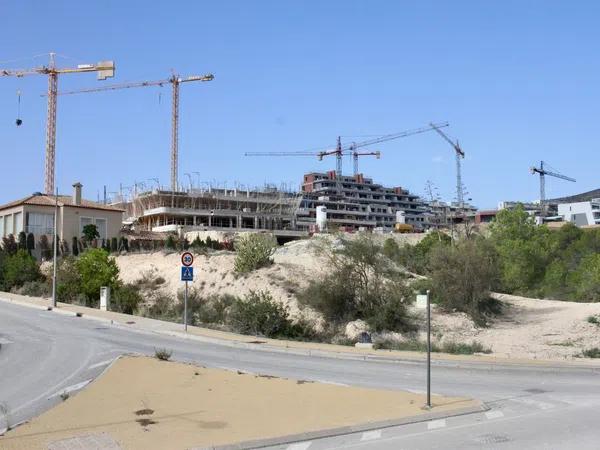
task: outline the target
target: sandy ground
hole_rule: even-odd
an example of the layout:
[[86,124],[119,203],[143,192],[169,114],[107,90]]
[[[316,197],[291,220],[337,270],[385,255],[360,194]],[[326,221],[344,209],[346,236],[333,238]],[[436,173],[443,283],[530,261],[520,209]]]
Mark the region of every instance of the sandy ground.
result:
[[493,294],[505,304],[504,314],[495,320],[486,328],[476,328],[470,319],[463,314],[454,314],[448,315],[434,314],[434,327],[442,336],[442,340],[446,339],[461,342],[475,340],[492,349],[496,356],[515,358],[546,359],[572,359],[579,356],[582,350],[600,346],[600,326],[587,321],[588,317],[594,315],[600,320],[600,303],[580,303],[550,300],[534,299],[503,294]]
[[[141,357],[127,357],[119,360],[101,377],[83,391],[46,413],[0,438],[0,447],[4,450],[29,449],[47,449],[52,442],[57,449],[63,440],[92,435],[99,439],[113,439],[124,449],[165,450],[228,444],[379,421],[396,419],[423,414],[424,397],[413,393],[338,386],[211,369]],[[476,406],[478,402],[466,399],[433,396],[433,412],[450,411],[454,409]]]
[[[433,316],[435,339],[440,342],[446,341],[465,342],[478,341],[491,350],[495,356],[528,359],[571,359],[579,357],[583,350],[600,346],[600,326],[588,323],[587,318],[592,315],[597,315],[600,321],[600,303],[579,303],[532,299],[514,296],[500,295],[499,299],[506,305],[505,314],[491,323],[488,328],[478,328],[464,313],[444,314],[436,311]],[[276,300],[288,306],[292,317],[303,315],[314,320],[317,325],[321,319],[317,313],[308,309],[301,312],[294,294],[307,285],[309,279],[317,276],[327,269],[327,262],[315,253],[315,239],[291,242],[278,248],[274,255],[274,265],[255,271],[245,277],[236,277],[233,273],[234,254],[230,252],[217,252],[210,255],[198,255],[194,265],[196,278],[192,286],[200,290],[203,295],[220,294],[245,295],[250,290],[269,290]],[[123,279],[128,282],[136,281],[145,273],[151,271],[164,277],[166,281],[162,288],[173,294],[181,287],[179,254],[175,253],[168,255],[159,252],[151,254],[134,254],[116,257]],[[420,239],[423,235],[393,235],[401,242],[411,242]]]

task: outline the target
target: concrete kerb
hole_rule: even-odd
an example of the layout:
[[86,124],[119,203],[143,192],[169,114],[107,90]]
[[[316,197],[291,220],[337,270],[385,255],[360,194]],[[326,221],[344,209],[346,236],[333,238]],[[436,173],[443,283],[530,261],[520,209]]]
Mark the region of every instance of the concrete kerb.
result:
[[[62,310],[56,307],[51,311],[70,316],[77,315],[77,316],[110,324],[121,329],[132,331],[144,334],[158,334],[188,340],[193,340],[233,348],[239,348],[272,353],[282,353],[303,356],[362,361],[372,361],[390,363],[399,363],[420,365],[425,363],[424,357],[415,357],[411,355],[376,355],[296,347],[292,345],[288,346],[270,345],[266,340],[264,344],[258,344],[226,337],[220,338],[171,330],[149,329],[138,323],[134,326],[114,320],[94,315],[95,309],[79,306],[79,309],[89,309],[91,314]],[[460,368],[469,368],[487,370],[527,370],[552,371],[564,369],[600,372],[600,365],[587,361],[587,365],[572,361],[518,360],[503,359],[491,360],[484,360],[470,359],[466,356],[459,359],[445,359],[438,357],[432,359],[432,366],[438,366]],[[5,301],[11,303],[43,310],[48,310],[47,306],[38,305],[30,301],[4,297],[0,297],[0,301]],[[173,323],[143,317],[143,319],[154,321],[160,324],[172,325]],[[140,316],[131,316],[132,320]],[[240,336],[240,338],[248,338],[248,336]]]
[[417,423],[446,418],[478,413],[491,409],[481,401],[477,404],[472,406],[460,408],[448,411],[430,412],[414,416],[375,422],[371,422],[355,425],[314,431],[278,437],[265,439],[255,440],[226,445],[207,447],[194,447],[189,450],[245,450],[262,448],[270,446],[290,444],[310,440],[327,438],[344,435]]

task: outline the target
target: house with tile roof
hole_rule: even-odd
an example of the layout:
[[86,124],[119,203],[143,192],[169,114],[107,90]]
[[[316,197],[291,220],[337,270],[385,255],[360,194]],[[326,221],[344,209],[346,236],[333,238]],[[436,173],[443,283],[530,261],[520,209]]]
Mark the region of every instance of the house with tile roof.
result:
[[[57,212],[57,231],[59,239],[70,245],[74,236],[81,240],[83,227],[89,224],[95,224],[102,239],[110,239],[114,237],[118,237],[122,226],[123,210],[119,208],[83,199],[81,183],[74,183],[72,196],[61,195],[57,196],[39,193],[35,193],[27,197],[0,206],[0,238],[13,234],[16,238],[21,231],[34,234],[37,249],[41,235],[46,235],[51,244],[54,231],[55,211]],[[40,253],[36,251],[36,255]]]

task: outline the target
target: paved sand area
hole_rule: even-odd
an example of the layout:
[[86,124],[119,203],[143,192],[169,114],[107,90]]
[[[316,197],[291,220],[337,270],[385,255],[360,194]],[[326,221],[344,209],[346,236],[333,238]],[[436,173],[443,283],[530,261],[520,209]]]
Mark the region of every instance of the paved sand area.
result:
[[[407,392],[378,390],[292,380],[202,367],[141,357],[126,357],[118,360],[106,373],[83,390],[46,413],[0,438],[0,448],[6,450],[75,448],[77,444],[90,448],[123,449],[184,449],[228,444],[382,421],[393,420],[424,414],[424,396]],[[433,412],[444,412],[476,406],[480,403],[469,399],[433,396]]]

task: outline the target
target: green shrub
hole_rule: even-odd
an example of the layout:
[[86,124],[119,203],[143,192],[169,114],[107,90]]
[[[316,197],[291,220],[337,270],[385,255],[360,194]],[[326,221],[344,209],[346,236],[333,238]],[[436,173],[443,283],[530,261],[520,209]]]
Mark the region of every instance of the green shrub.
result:
[[171,350],[164,348],[158,348],[156,349],[155,350],[155,357],[160,360],[164,361],[168,361],[171,358],[172,354],[172,350]]
[[450,341],[446,341],[442,346],[441,351],[445,353],[456,354],[468,355],[476,353],[491,353],[491,349],[485,347],[480,343],[476,341],[469,343],[462,343]]
[[83,240],[88,244],[90,244],[99,237],[100,237],[97,227],[95,224],[88,224],[83,227],[82,233],[83,235]]
[[582,352],[582,356],[589,358],[600,358],[600,348],[596,347],[588,349],[587,349]]
[[67,303],[80,303],[81,291],[81,278],[76,267],[76,262],[77,260],[75,256],[68,256],[58,260],[57,268],[57,296],[59,301]]
[[25,250],[18,250],[15,254],[9,256],[4,259],[2,269],[3,275],[2,277],[5,290],[10,290],[15,287],[23,286],[23,284],[29,281],[36,281],[42,278],[37,261]]
[[411,301],[413,296],[413,290],[399,283],[386,286],[381,293],[380,306],[374,309],[365,318],[370,330],[378,332],[387,331],[393,331],[405,333],[413,332],[417,330],[417,326],[407,313],[407,306]]
[[589,323],[597,325],[600,325],[600,321],[599,317],[593,315],[589,315],[591,316],[588,316],[587,321]]
[[96,306],[99,300],[100,289],[103,285],[114,289],[118,281],[119,270],[115,261],[102,249],[88,249],[78,259],[75,264],[78,273],[81,281],[81,293],[85,294],[87,306]]
[[286,307],[274,301],[271,295],[268,291],[251,291],[242,299],[238,299],[231,305],[227,320],[229,325],[237,332],[244,334],[261,335],[268,337],[276,337],[284,334],[291,323],[288,317],[288,312]]
[[111,295],[111,310],[126,314],[134,314],[137,312],[139,304],[143,301],[142,297],[139,292],[139,289],[133,285],[129,284],[117,285]]
[[448,311],[457,311],[466,312],[478,325],[485,325],[487,317],[499,312],[498,307],[499,303],[490,296],[490,291],[497,285],[498,272],[493,253],[485,241],[470,240],[460,242],[456,245],[451,247],[438,247],[433,250],[430,259],[429,273],[432,287],[432,294],[435,302]]
[[16,290],[16,293],[22,295],[36,297],[46,297],[51,295],[51,287],[49,283],[45,281],[26,281],[21,287]]
[[183,316],[178,311],[178,310],[175,306],[175,299],[170,295],[161,291],[157,291],[151,298],[150,305],[146,312],[146,316],[157,319],[175,322],[181,322]]
[[[469,343],[460,343],[449,341],[441,345],[431,342],[431,352],[439,352],[453,354],[462,354],[464,355],[478,353],[491,353],[490,349],[486,348],[480,343],[476,341]],[[374,349],[383,349],[404,351],[427,352],[427,342],[415,339],[411,340],[401,341],[387,339],[374,343]]]
[[275,240],[272,235],[262,234],[250,234],[242,236],[234,242],[234,247],[236,252],[236,256],[234,264],[234,270],[238,273],[246,273],[269,265],[273,262],[271,257],[276,246]]

